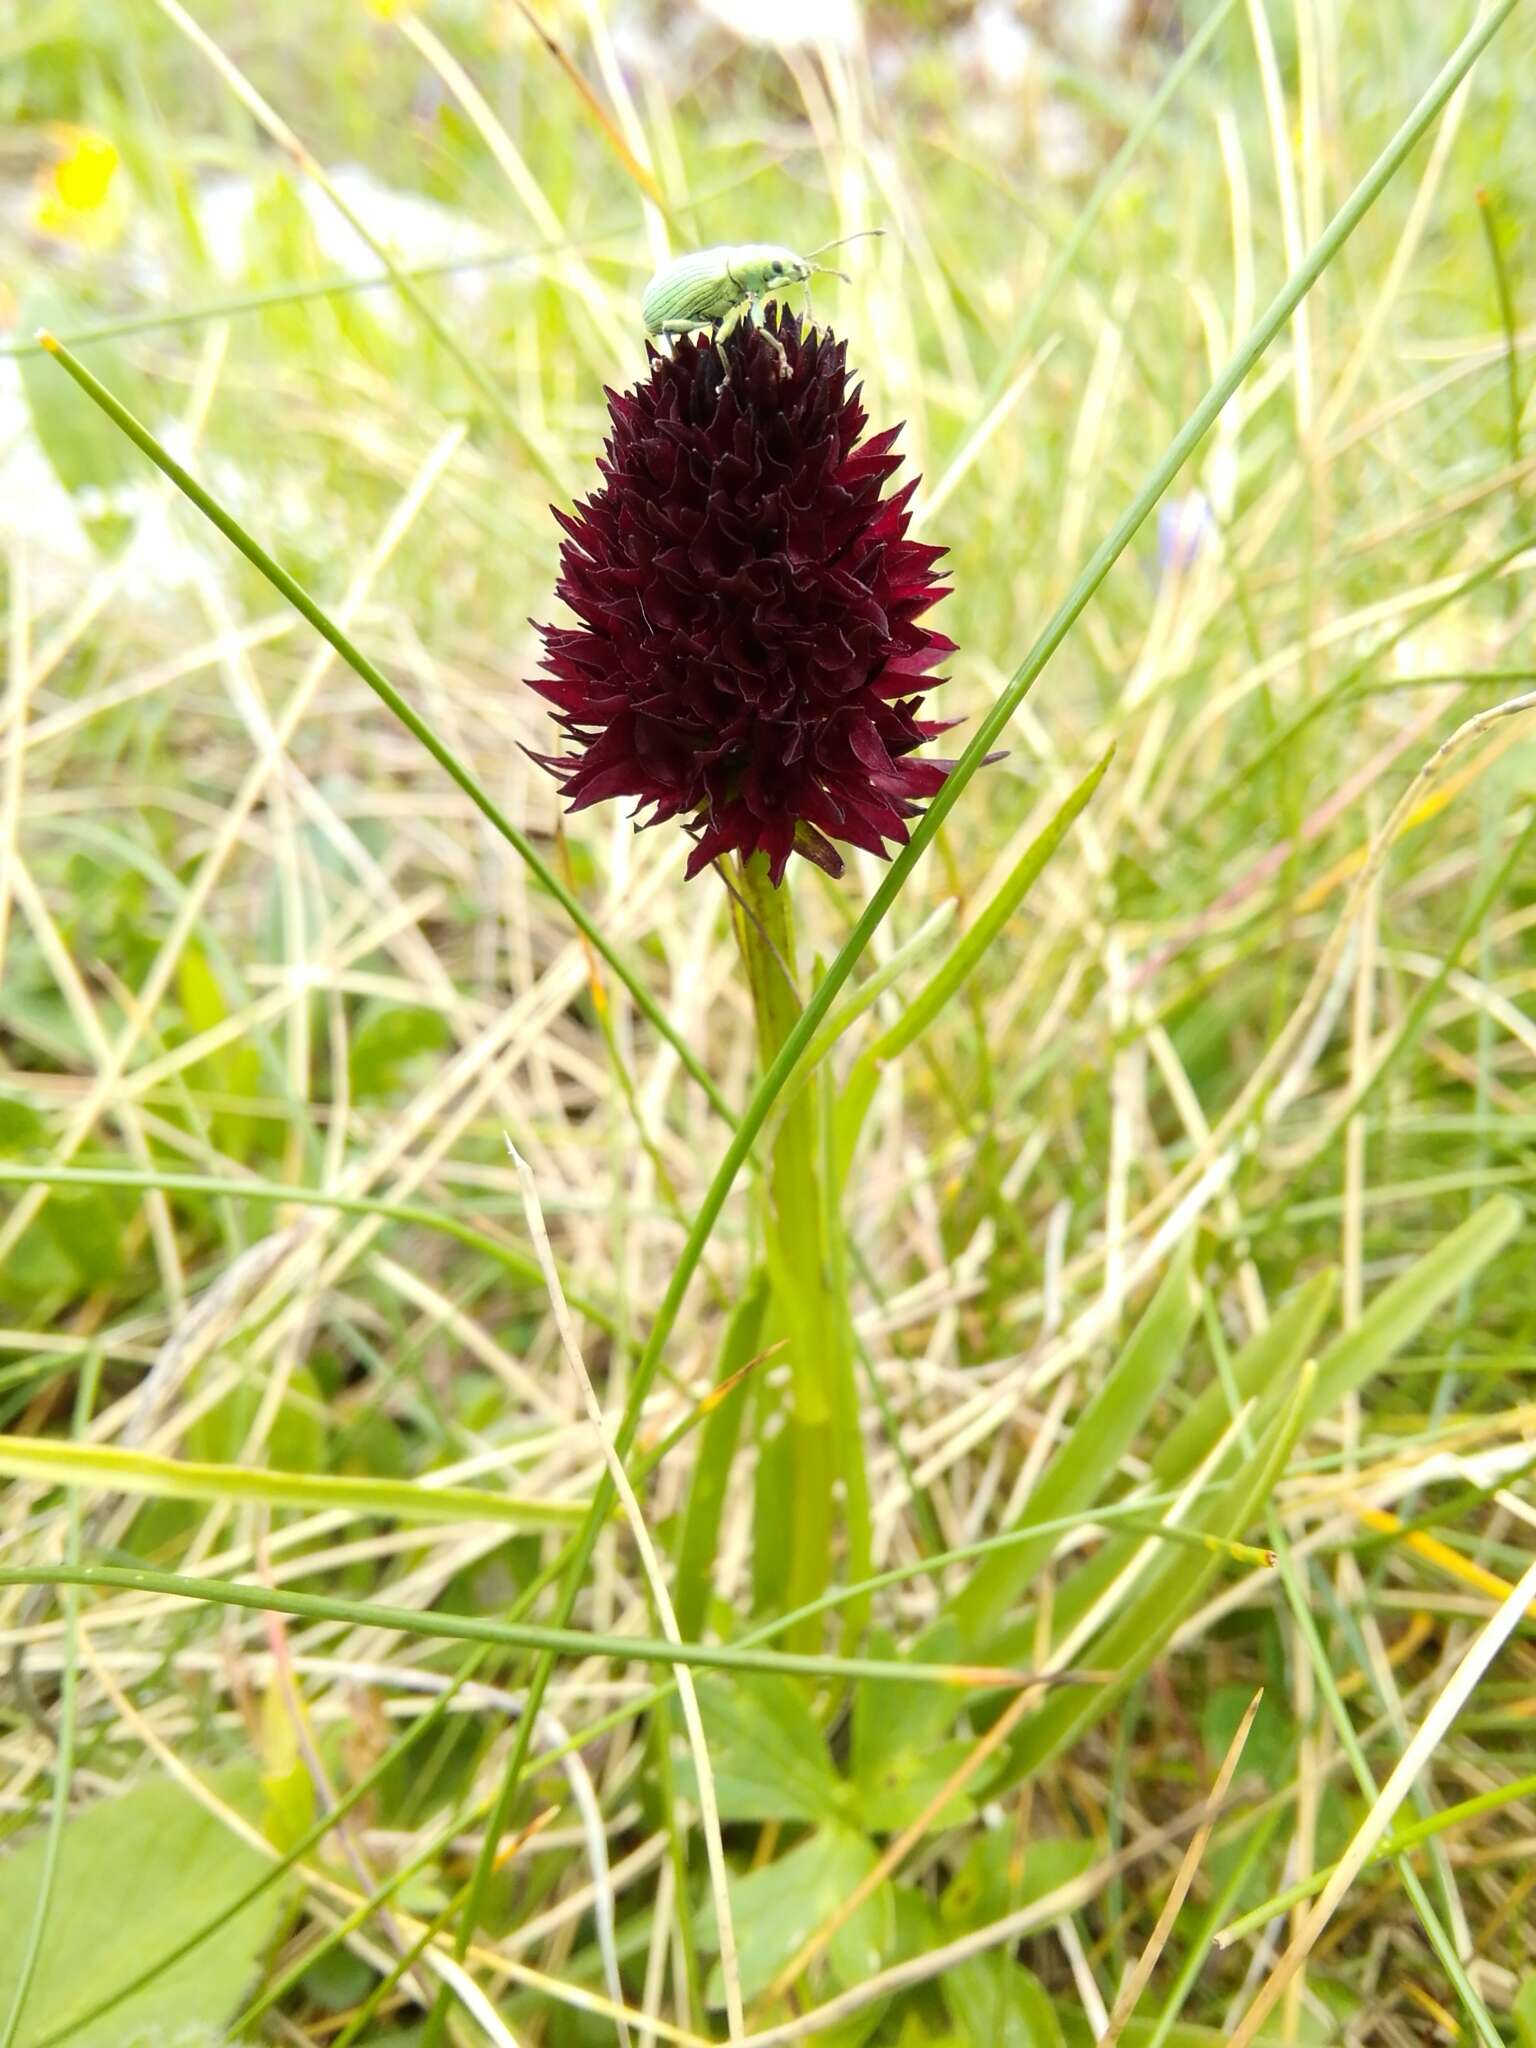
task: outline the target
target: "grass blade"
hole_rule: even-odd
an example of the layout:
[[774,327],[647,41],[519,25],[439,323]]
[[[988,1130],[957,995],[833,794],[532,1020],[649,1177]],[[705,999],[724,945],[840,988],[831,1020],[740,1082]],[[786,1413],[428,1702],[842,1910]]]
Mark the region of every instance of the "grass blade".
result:
[[[1090,1508],[1105,1490],[1180,1360],[1200,1306],[1201,1292],[1192,1270],[1192,1248],[1187,1242],[1174,1260],[1111,1372],[1086,1406],[1025,1504],[1028,1521],[1044,1521]],[[951,1606],[966,1641],[974,1645],[989,1640],[1049,1554],[1055,1538],[1045,1536],[989,1557],[955,1598]]]
[[[1176,1557],[1158,1569],[1148,1585],[1113,1621],[1093,1645],[1093,1660],[1116,1673],[1109,1686],[1085,1699],[1062,1697],[1048,1702],[1025,1725],[1011,1747],[1006,1771],[991,1791],[996,1792],[1039,1769],[1111,1709],[1158,1656],[1221,1565],[1220,1556],[1215,1553],[1201,1560]],[[1286,1407],[1198,1525],[1208,1536],[1234,1538],[1261,1516],[1304,1425],[1315,1369],[1306,1367]]]
[[720,1525],[750,1386],[746,1371],[759,1349],[768,1296],[767,1274],[759,1268],[732,1313],[721,1346],[714,1400],[701,1431],[698,1453],[678,1538],[675,1599],[678,1625],[685,1636],[696,1639],[705,1627]]
[[1519,1234],[1524,1212],[1514,1197],[1502,1194],[1492,1197],[1438,1245],[1378,1293],[1355,1327],[1336,1340],[1319,1358],[1316,1384],[1307,1412],[1308,1425],[1332,1411],[1342,1399],[1359,1388],[1425,1326],[1432,1316]]
[[164,1499],[211,1502],[242,1501],[273,1507],[380,1517],[411,1522],[497,1522],[523,1528],[567,1525],[584,1519],[585,1504],[544,1502],[457,1486],[440,1487],[354,1475],[333,1475],[187,1461],[111,1446],[70,1444],[50,1439],[0,1435],[0,1474],[37,1483]]
[[[83,1566],[0,1568],[0,1587],[38,1585],[87,1586],[168,1597],[435,1639],[486,1643],[512,1651],[539,1651],[554,1657],[605,1657],[637,1662],[739,1671],[768,1671],[796,1677],[844,1680],[896,1678],[909,1683],[965,1688],[1011,1688],[1045,1682],[1040,1675],[994,1667],[775,1652],[736,1645],[671,1642],[660,1638],[592,1634],[568,1628],[501,1622],[487,1618],[301,1594],[268,1586],[187,1576],[136,1567]],[[1054,1681],[1069,1684],[1092,1683],[1074,1672]]]
[[918,1039],[965,984],[1024,901],[1038,877],[1096,791],[1115,754],[1112,746],[1072,791],[1043,830],[1035,838],[997,891],[957,942],[949,955],[895,1024],[866,1055],[877,1064],[893,1059]]

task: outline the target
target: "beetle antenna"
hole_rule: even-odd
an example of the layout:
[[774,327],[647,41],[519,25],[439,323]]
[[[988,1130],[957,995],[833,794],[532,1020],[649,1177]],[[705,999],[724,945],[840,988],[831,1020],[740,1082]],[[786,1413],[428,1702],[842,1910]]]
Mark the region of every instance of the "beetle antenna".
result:
[[821,265],[817,263],[812,263],[812,268],[815,274],[833,275],[848,283],[853,282],[848,275],[835,267]]
[[863,238],[883,236],[886,231],[878,226],[857,231],[848,235],[824,243],[817,248],[807,252],[807,260],[812,260],[817,256],[829,250],[841,247],[854,240]]

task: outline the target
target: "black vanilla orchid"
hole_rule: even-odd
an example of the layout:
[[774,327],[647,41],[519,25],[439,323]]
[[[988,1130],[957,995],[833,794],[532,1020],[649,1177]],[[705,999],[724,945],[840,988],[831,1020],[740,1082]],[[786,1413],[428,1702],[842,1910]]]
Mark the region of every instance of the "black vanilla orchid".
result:
[[953,764],[914,756],[943,727],[916,715],[952,642],[920,621],[946,592],[934,569],[945,549],[906,539],[915,480],[888,497],[882,489],[899,464],[896,426],[860,443],[867,416],[848,380],[845,343],[770,307],[767,332],[744,322],[723,343],[681,338],[628,393],[608,393],[612,430],[599,465],[603,485],[571,515],[555,512],[565,532],[557,590],[580,624],[542,627],[545,672],[530,685],[552,703],[574,752],[534,756],[557,776],[573,812],[608,798],[634,797],[648,824],[681,817],[695,837],[689,877],[724,853],[765,854],[776,886],[793,850],[840,875],[836,840],[886,856]]

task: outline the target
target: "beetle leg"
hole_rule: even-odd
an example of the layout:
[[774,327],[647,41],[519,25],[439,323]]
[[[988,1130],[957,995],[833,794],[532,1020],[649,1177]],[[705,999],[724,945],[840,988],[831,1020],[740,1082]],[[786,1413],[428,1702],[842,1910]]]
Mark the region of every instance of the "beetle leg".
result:
[[648,339],[665,339],[672,344],[679,338],[693,336],[701,327],[708,326],[712,340],[716,336],[718,323],[709,323],[699,319],[683,316],[663,320],[648,332]]
[[781,379],[787,379],[791,374],[787,354],[778,336],[767,327],[765,323],[760,323],[760,332],[776,353],[778,360],[778,373]]
[[715,324],[713,335],[714,341],[720,353],[722,364],[726,365],[724,342],[749,313],[751,305],[750,295],[746,294]]
[[[734,308],[722,324],[721,338],[742,321],[755,317],[763,294],[759,292],[746,292],[738,306]],[[778,361],[778,375],[786,379],[791,373],[786,353],[778,337],[759,320],[759,331],[776,354]]]

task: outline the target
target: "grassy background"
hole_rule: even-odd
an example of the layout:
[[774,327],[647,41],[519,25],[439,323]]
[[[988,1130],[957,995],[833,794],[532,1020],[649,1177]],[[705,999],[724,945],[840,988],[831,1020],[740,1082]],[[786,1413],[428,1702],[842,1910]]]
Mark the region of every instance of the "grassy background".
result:
[[[0,1572],[79,1561],[262,1585],[300,1611],[262,1615],[139,1589],[0,1591],[12,1679],[0,1701],[0,2042],[223,2039],[295,2040],[592,2042],[724,2035],[720,1939],[684,1726],[649,1707],[655,1670],[596,1651],[558,1664],[479,1929],[463,1909],[529,1669],[505,1617],[555,1618],[545,1574],[602,1470],[536,1266],[506,1133],[529,1163],[593,1376],[613,1418],[727,1134],[722,1119],[549,896],[368,690],[25,339],[143,319],[81,357],[317,595],[540,848],[737,1108],[754,1079],[752,1024],[716,879],[682,885],[683,840],[599,810],[557,837],[528,619],[549,616],[560,504],[592,486],[608,385],[639,373],[638,291],[667,246],[886,227],[815,293],[923,481],[918,527],[952,549],[950,713],[976,724],[1228,356],[1424,88],[1472,13],[1296,0],[1232,7],[1106,197],[1097,183],[1179,58],[1166,27],[1089,37],[1080,10],[877,9],[853,46],[743,43],[695,9],[543,10],[592,103],[512,7],[201,6],[193,35],[171,6],[60,2],[5,17],[0,205],[10,319],[0,478],[9,643],[0,750],[0,1319]],[[1174,486],[1179,507],[1137,535],[904,889],[858,975],[927,935],[825,1070],[845,1087],[1106,746],[1116,755],[1087,812],[961,990],[879,1074],[844,1212],[877,1572],[903,1571],[822,1652],[1072,1658],[1124,1677],[1056,1736],[1049,1702],[1003,1742],[997,1692],[735,1670],[699,1682],[750,2022],[776,2039],[1042,2043],[1098,2038],[1138,1957],[1154,1965],[1124,2039],[1227,2040],[1302,1923],[1275,1915],[1221,1950],[1214,1932],[1366,1840],[1371,1798],[1403,1758],[1426,1845],[1363,1870],[1262,2022],[1271,2041],[1536,2040],[1528,1621],[1443,1732],[1435,1705],[1531,1554],[1533,974],[1529,721],[1489,716],[1536,684],[1532,634],[1533,19],[1520,7]],[[744,1363],[757,1226],[745,1176],[716,1225],[642,1418],[647,1522],[712,1642],[753,1627],[750,1479],[770,1404],[748,1405],[735,1466],[700,1403],[723,1361]],[[594,1637],[658,1633],[633,1542],[604,1531],[572,1620]],[[1229,1529],[1279,1561],[1146,1536],[1226,1484],[1258,1440],[1284,1465]],[[1059,1525],[979,1633],[976,1565],[921,1566],[1011,1529],[1028,1500]],[[795,876],[803,955],[832,959],[881,870],[860,856],[843,885]],[[406,264],[498,259],[369,293],[301,292],[381,263],[339,217],[324,183]],[[1210,1839],[1192,1834],[1253,1692],[1265,1697]],[[1145,1486],[1136,1540],[1103,1542],[1092,1509]],[[724,1489],[702,1557],[682,1537],[700,1472]],[[363,1212],[252,1199],[250,1178],[342,1195]],[[1308,1353],[1328,1394],[1274,1435]],[[1165,1455],[1203,1411],[1216,1465]],[[318,178],[251,111],[257,92],[312,156]],[[427,1614],[493,1633],[473,1647],[429,1634]],[[359,1602],[418,1611],[420,1628],[380,1627]]]

